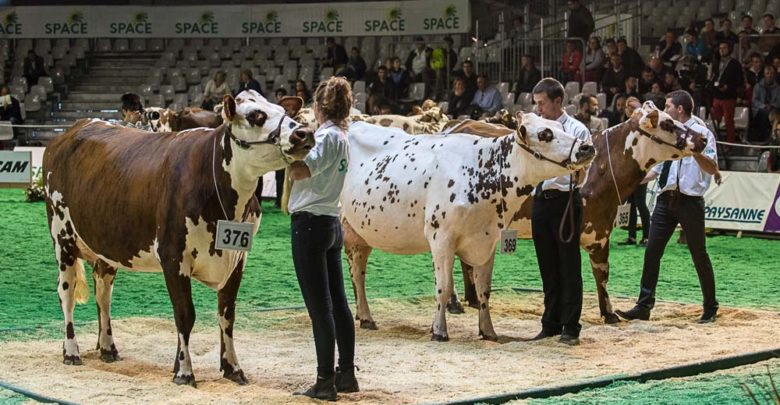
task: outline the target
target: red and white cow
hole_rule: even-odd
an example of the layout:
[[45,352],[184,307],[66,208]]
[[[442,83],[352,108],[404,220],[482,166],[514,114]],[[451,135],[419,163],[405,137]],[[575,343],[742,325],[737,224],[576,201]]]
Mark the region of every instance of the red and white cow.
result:
[[82,259],[94,263],[95,289],[99,320],[98,346],[103,361],[116,361],[118,357],[111,330],[110,309],[114,276],[119,267],[134,271],[162,272],[172,301],[178,338],[173,381],[178,384],[195,384],[189,350],[189,337],[196,317],[191,295],[191,279],[196,279],[218,292],[218,311],[221,339],[220,368],[226,378],[245,385],[246,379],[236,357],[233,341],[235,302],[246,259],[246,252],[215,249],[217,220],[252,222],[256,233],[262,213],[254,196],[258,177],[267,172],[285,167],[291,161],[303,158],[314,143],[312,132],[286,116],[283,108],[267,101],[255,91],[244,91],[235,98],[225,96],[224,124],[215,129],[202,128],[173,133],[154,133],[95,120],[81,120],[47,147],[43,160],[47,213],[59,271],[57,288],[66,325],[63,355],[65,364],[77,365],[82,363],[73,326],[74,303],[85,301],[88,295]]
[[432,340],[448,341],[445,309],[452,290],[452,268],[455,254],[475,267],[475,277],[480,305],[479,332],[484,339],[497,340],[489,313],[488,305],[495,250],[502,228],[511,226],[511,218],[538,182],[582,168],[595,156],[593,147],[564,132],[560,123],[543,119],[533,114],[517,115],[520,124],[516,133],[494,139],[462,134],[435,135],[412,137],[398,129],[381,127],[359,122],[349,126],[350,161],[341,198],[345,247],[357,300],[357,316],[363,328],[375,328],[365,295],[365,273],[368,256],[373,248],[396,254],[432,253],[435,271],[437,308],[433,323]]
[[179,112],[165,108],[155,107],[147,107],[142,115],[142,123],[149,125],[153,132],[176,132],[184,130],[202,127],[215,128],[223,123],[222,117],[218,114],[214,112],[197,108],[186,108]]

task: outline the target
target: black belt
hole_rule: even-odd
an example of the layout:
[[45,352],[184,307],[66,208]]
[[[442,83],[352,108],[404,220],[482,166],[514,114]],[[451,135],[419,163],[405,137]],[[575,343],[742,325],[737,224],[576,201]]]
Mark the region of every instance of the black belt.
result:
[[[568,191],[564,191],[553,189],[549,189],[547,190],[543,190],[535,196],[546,200],[559,198],[568,197],[569,193]],[[579,189],[574,189],[574,193],[579,193]]]
[[303,211],[299,211],[291,214],[291,218],[294,220],[299,220],[303,219],[307,220],[316,219],[338,219],[338,217],[331,216],[327,215],[316,215],[309,212]]

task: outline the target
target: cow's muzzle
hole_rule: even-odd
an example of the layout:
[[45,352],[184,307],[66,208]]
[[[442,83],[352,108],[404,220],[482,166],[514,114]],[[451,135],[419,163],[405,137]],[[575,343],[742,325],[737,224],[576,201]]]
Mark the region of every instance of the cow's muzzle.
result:
[[575,153],[575,157],[577,162],[579,163],[583,162],[588,161],[595,157],[596,152],[595,147],[591,144],[582,144]]
[[291,144],[293,145],[286,153],[292,155],[301,154],[305,154],[313,148],[315,144],[314,133],[310,128],[301,128],[297,129],[291,134],[289,139]]

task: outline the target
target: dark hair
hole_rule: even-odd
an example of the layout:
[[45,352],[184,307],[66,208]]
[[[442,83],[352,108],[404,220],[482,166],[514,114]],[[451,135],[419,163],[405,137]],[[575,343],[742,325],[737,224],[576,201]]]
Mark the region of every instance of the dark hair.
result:
[[613,38],[607,38],[604,43],[605,43],[605,45],[612,43],[615,43],[615,39]]
[[592,94],[586,93],[582,93],[579,100],[578,105],[580,108],[584,105],[589,104],[591,98],[594,97]]
[[695,37],[699,37],[698,36],[697,32],[693,29],[687,29],[685,32],[685,34],[690,35]]
[[240,73],[246,75],[248,79],[252,80],[253,78],[253,74],[251,70],[249,69],[242,69]]
[[126,93],[121,96],[122,107],[121,105],[121,110],[138,111],[143,111],[144,109],[143,104],[139,95],[132,93]]
[[326,43],[335,43],[335,39],[332,37],[327,37],[326,39]]
[[753,21],[753,20],[752,16],[747,14],[743,14],[741,17],[741,20],[747,18],[751,21]]
[[479,73],[481,74],[477,75],[477,79],[482,78],[487,82],[489,79],[488,75],[484,73]]
[[621,44],[627,45],[627,41],[625,37],[622,37],[617,40],[617,41],[618,44],[623,43]]
[[732,43],[726,40],[722,40],[719,45],[726,44],[729,50],[730,53],[733,49]]
[[465,60],[462,62],[462,66],[466,64],[469,64],[473,66],[473,62],[470,60]]
[[757,58],[761,59],[763,62],[763,58],[761,54],[756,52],[754,52],[750,54],[750,59]]
[[528,58],[531,63],[534,63],[534,56],[531,54],[524,54],[520,56]]
[[464,84],[465,84],[465,79],[461,76],[455,76],[455,78],[453,80],[453,87],[456,82],[460,82]]
[[377,68],[377,72],[381,71],[379,70],[385,70],[386,72],[387,68],[387,67],[383,65],[381,65]]
[[557,80],[548,76],[547,78],[543,78],[540,82],[535,85],[532,91],[532,94],[545,94],[552,101],[559,97],[562,102],[564,95],[564,88],[562,84]]
[[769,17],[770,19],[774,20],[774,15],[771,13],[766,13],[761,17],[764,18]]
[[286,96],[288,93],[286,89],[282,87],[281,87],[277,89],[276,89],[274,93],[274,94],[281,93],[282,93],[282,96]]
[[452,37],[448,36],[444,38],[444,41],[451,44],[454,42]]
[[693,100],[691,96],[687,91],[683,90],[677,90],[667,94],[665,99],[669,99],[675,107],[681,106],[686,114],[690,116],[693,110],[694,104]]
[[352,47],[351,50],[358,51],[359,53],[360,49],[357,47]]
[[650,72],[654,74],[656,74],[655,73],[651,67],[647,66],[646,66],[642,69],[642,73]]

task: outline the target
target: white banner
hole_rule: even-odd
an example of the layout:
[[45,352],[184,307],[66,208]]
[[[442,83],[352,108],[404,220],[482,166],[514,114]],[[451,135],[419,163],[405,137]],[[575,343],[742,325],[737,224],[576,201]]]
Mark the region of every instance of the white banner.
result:
[[431,0],[426,2],[416,1],[257,5],[161,7],[123,6],[88,6],[10,7],[0,12],[0,37],[15,38],[71,38],[84,37],[149,38],[200,37],[205,38],[244,37],[306,37],[445,34],[469,32],[471,18],[469,0]]
[[704,197],[705,201],[705,223],[707,228],[767,232],[780,232],[780,220],[776,219],[780,213],[780,175],[767,173],[731,172],[721,172],[723,179],[722,185],[718,186],[713,182]]
[[26,187],[31,183],[32,173],[31,152],[4,151],[0,151],[0,185],[5,186],[21,186]]

